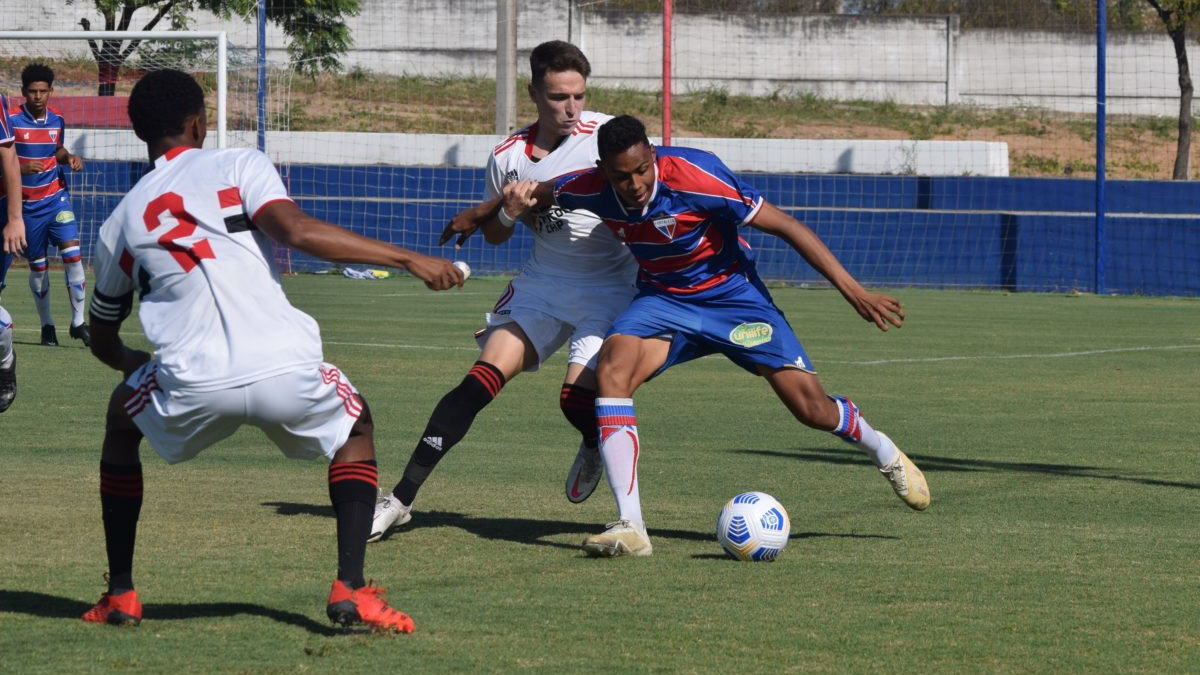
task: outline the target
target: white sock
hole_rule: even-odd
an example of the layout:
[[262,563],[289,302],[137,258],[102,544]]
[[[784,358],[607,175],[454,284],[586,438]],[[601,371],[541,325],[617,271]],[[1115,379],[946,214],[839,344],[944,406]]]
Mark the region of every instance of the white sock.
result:
[[84,268],[80,260],[64,263],[67,289],[72,315],[71,326],[79,326],[85,322],[84,312],[86,295],[85,276]]
[[850,400],[842,396],[829,396],[839,408],[839,423],[831,432],[847,441],[861,446],[877,466],[881,468],[892,463],[898,457],[898,449],[888,437],[877,432],[861,415],[857,406]]
[[[49,290],[50,288],[48,271],[45,258],[30,261],[29,285],[39,317],[41,325],[50,325],[54,323],[50,310]],[[35,271],[35,267],[41,268]]]
[[2,307],[0,307],[0,367],[10,367],[13,359],[12,339],[13,335],[12,324],[12,319],[8,312]]
[[609,484],[617,504],[620,519],[629,521],[635,525],[644,527],[637,476],[637,465],[640,449],[636,419],[631,398],[597,398],[595,405],[600,442],[599,446]]

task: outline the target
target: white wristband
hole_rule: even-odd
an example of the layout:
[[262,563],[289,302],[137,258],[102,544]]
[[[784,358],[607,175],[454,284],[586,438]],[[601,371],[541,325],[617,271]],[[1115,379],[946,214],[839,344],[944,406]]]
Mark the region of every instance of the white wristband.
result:
[[514,227],[516,219],[508,214],[502,205],[497,215],[497,217],[501,225],[508,228]]

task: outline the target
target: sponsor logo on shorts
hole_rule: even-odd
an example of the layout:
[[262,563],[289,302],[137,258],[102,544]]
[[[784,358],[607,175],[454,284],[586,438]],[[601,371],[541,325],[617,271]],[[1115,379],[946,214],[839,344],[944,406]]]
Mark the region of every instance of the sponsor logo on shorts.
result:
[[773,329],[769,324],[761,322],[741,323],[730,332],[729,338],[732,343],[745,347],[752,347],[769,342],[772,338],[773,333]]
[[795,366],[800,369],[807,370],[811,370],[810,366],[806,362],[803,356],[798,356],[795,361]]
[[65,211],[60,211],[56,216],[55,220],[59,223],[67,223],[75,221],[75,217],[72,211],[67,210]]

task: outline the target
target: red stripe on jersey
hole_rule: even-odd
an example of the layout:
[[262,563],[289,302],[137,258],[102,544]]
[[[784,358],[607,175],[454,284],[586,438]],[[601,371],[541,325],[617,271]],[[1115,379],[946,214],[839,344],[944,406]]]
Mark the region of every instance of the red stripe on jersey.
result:
[[56,194],[62,190],[63,186],[59,180],[54,180],[47,185],[35,187],[22,187],[22,194],[23,201],[30,202],[38,201],[45,198]]
[[293,200],[288,197],[282,197],[270,200],[260,206],[251,217],[252,222],[257,219],[258,214],[265,208],[270,205],[274,203],[281,202],[293,202]]
[[744,196],[733,186],[723,181],[693,164],[681,158],[673,156],[663,156],[659,158],[660,182],[678,191],[712,195],[742,202],[747,205],[753,205],[753,200]]
[[532,136],[530,130],[536,128],[536,124],[520,130],[511,135],[497,146],[492,153],[497,156],[510,148],[516,143],[523,140],[527,140]]
[[572,135],[580,134],[589,135],[594,133],[597,126],[597,122],[595,120],[587,122],[580,121],[572,131]]
[[529,126],[525,137],[526,145],[524,149],[524,153],[532,162],[532,157],[534,146],[534,142],[537,137],[538,122],[536,122]]
[[220,208],[224,208],[241,205],[240,193],[237,186],[235,186],[218,191],[219,204]]
[[661,283],[654,280],[643,274],[640,278],[648,284],[658,289],[674,294],[678,294],[685,295],[702,291],[718,285],[736,274],[740,267],[740,263],[735,263],[730,269],[722,273],[714,275],[700,284],[688,287],[676,287]]
[[19,143],[38,144],[49,144],[58,145],[58,128],[53,129],[42,127],[30,127],[14,126],[13,131],[16,136]]
[[188,150],[193,149],[189,146],[176,146],[167,151],[164,156],[168,161],[172,160]]
[[119,267],[127,277],[132,278],[134,259],[128,250],[123,249],[118,262]]

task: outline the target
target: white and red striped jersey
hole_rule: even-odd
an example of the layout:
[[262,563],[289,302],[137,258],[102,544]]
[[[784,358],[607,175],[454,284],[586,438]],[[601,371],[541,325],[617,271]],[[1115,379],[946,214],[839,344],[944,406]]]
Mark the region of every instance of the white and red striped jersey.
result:
[[[557,206],[531,212],[522,219],[534,234],[534,249],[523,271],[540,276],[582,282],[633,283],[637,268],[635,261],[621,242],[590,212],[565,210]],[[584,111],[572,132],[548,155],[536,161],[531,158],[538,129],[535,123],[512,134],[493,150],[487,164],[487,199],[499,196],[505,184],[522,180],[548,181],[564,174],[594,168],[598,157],[595,131],[612,116]]]
[[100,229],[94,263],[96,279],[90,310],[92,322],[117,324],[130,313],[134,290],[139,294],[139,319],[160,363],[157,379],[165,386],[203,391],[239,386],[299,368],[317,366],[324,361],[318,323],[291,305],[284,293],[271,254],[272,242],[254,227],[254,217],[267,203],[290,199],[276,169],[261,151],[242,149],[210,150],[176,147],[155,161],[155,167],[130,190]]

